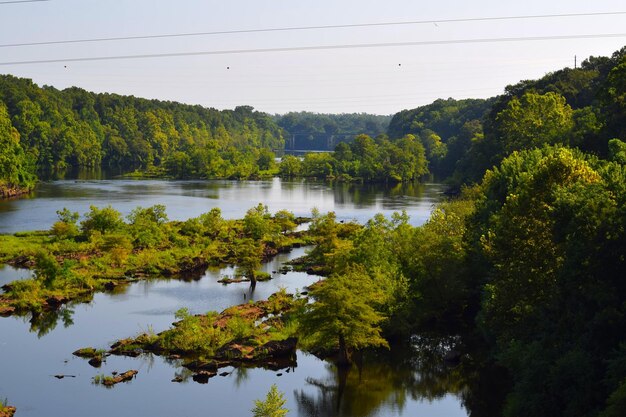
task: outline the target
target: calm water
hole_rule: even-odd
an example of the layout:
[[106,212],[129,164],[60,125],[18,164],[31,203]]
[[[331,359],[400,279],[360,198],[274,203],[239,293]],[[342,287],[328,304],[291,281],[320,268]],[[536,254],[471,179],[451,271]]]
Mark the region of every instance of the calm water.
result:
[[90,205],[102,206],[111,205],[125,215],[138,206],[148,207],[157,204],[165,204],[170,220],[184,220],[207,212],[214,207],[220,207],[225,218],[242,218],[248,209],[260,203],[267,204],[271,212],[286,209],[299,216],[310,216],[312,208],[316,207],[322,212],[335,211],[339,220],[356,220],[364,222],[376,213],[390,214],[395,211],[407,210],[414,224],[421,224],[427,219],[434,203],[440,199],[443,186],[436,184],[407,184],[390,187],[374,185],[342,184],[331,185],[301,181],[287,182],[275,179],[270,181],[188,181],[136,180],[58,181],[40,184],[30,197],[8,201],[0,201],[0,233],[9,233],[18,231],[47,229],[57,220],[56,211],[66,207],[81,214],[87,212]]
[[[212,378],[206,385],[194,383],[179,365],[154,356],[135,358],[109,357],[101,369],[92,368],[86,361],[72,356],[71,352],[86,345],[104,349],[113,341],[151,328],[158,332],[168,327],[174,320],[174,311],[187,306],[192,313],[220,310],[248,299],[263,299],[283,286],[293,293],[316,281],[318,277],[292,272],[258,285],[252,294],[246,284],[222,285],[216,282],[222,274],[230,274],[229,269],[211,271],[187,281],[170,279],[134,283],[118,294],[96,294],[90,303],[77,304],[35,321],[27,317],[0,318],[0,395],[18,408],[18,416],[168,416],[249,416],[254,399],[263,398],[273,382],[284,392],[291,417],[336,416],[468,416],[455,389],[445,390],[445,375],[432,381],[432,372],[423,372],[423,365],[401,352],[393,352],[375,360],[367,360],[361,372],[354,369],[346,375],[338,373],[333,366],[303,353],[298,353],[298,366],[291,372],[276,372],[259,369],[227,369],[229,376]],[[405,208],[415,224],[423,222],[440,195],[441,187],[435,184],[402,189],[344,186],[332,187],[318,184],[270,182],[182,182],[121,180],[85,182],[64,181],[42,184],[31,198],[0,203],[0,229],[4,232],[49,227],[55,220],[54,211],[63,207],[83,213],[90,204],[108,204],[125,213],[138,205],[166,204],[170,219],[184,219],[220,206],[226,217],[241,217],[248,208],[262,201],[272,212],[285,207],[299,215],[307,215],[314,206],[323,211],[335,210],[341,219],[367,220],[376,212],[388,213]],[[96,374],[139,369],[137,379],[108,389],[90,384]],[[285,260],[304,255],[303,248],[281,255],[262,267],[267,272],[276,271]],[[0,272],[0,283],[26,277],[27,273],[4,267]],[[186,379],[182,384],[170,382],[177,374]],[[52,377],[58,374],[75,375],[61,380]]]

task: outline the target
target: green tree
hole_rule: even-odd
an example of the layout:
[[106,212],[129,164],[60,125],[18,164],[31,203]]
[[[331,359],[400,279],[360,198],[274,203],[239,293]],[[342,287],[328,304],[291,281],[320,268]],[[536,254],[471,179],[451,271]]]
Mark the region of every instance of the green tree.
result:
[[302,170],[302,161],[298,157],[291,155],[286,155],[282,157],[279,167],[279,172],[281,176],[289,178],[297,176],[301,174]]
[[27,161],[27,158],[21,145],[19,132],[13,127],[6,108],[2,102],[0,102],[0,196],[2,196],[2,187],[24,187],[29,188],[33,186],[35,177]]
[[286,401],[283,393],[279,391],[276,385],[273,383],[264,401],[259,400],[255,400],[255,407],[251,410],[254,417],[285,417],[289,411],[288,409],[284,408]]
[[327,153],[316,153],[312,152],[306,154],[302,163],[302,175],[309,177],[313,177],[323,179],[325,179],[333,176],[335,172],[333,166],[335,160],[331,154]]
[[122,227],[123,223],[121,213],[109,206],[101,208],[91,205],[89,213],[85,214],[85,219],[81,223],[81,230],[87,235],[97,232],[104,234],[108,232],[114,231]]
[[609,137],[616,137],[626,141],[626,127],[624,127],[626,116],[626,56],[621,63],[613,68],[608,75],[606,82],[600,94],[603,116],[606,121]]
[[[483,282],[481,311],[479,315],[480,328],[495,345],[495,354],[499,363],[508,369],[513,381],[513,387],[507,398],[503,414],[508,417],[521,415],[536,417],[556,414],[574,417],[596,416],[611,394],[611,407],[620,403],[623,392],[620,387],[626,375],[621,349],[626,313],[622,295],[626,289],[623,278],[625,242],[625,226],[626,176],[622,164],[601,161],[564,147],[547,147],[511,154],[500,166],[486,173],[481,189],[483,195],[479,200],[467,234],[474,260],[473,269]],[[588,381],[605,381],[592,389]]]
[[60,239],[70,239],[76,237],[79,233],[77,223],[80,216],[78,212],[71,212],[68,208],[64,208],[56,212],[59,219],[60,220],[54,223],[51,231],[53,235]]
[[295,221],[295,217],[293,213],[286,210],[277,211],[273,217],[273,221],[280,229],[282,233],[286,233],[294,230],[297,225]]
[[55,257],[48,253],[42,251],[35,254],[35,275],[43,284],[47,288],[51,288],[61,272],[61,268]]
[[626,143],[618,139],[613,139],[608,142],[609,151],[609,155],[612,160],[621,164],[626,165]]
[[302,333],[317,346],[324,346],[338,349],[337,363],[343,365],[351,364],[353,351],[371,347],[388,347],[388,343],[381,335],[381,325],[386,318],[375,309],[384,299],[385,295],[369,276],[363,267],[353,266],[340,275],[332,275],[319,285],[313,288],[310,293],[315,301],[307,305],[301,321]]
[[505,155],[517,150],[529,149],[547,144],[554,144],[558,143],[565,144],[573,125],[573,112],[563,96],[556,93],[537,94],[528,92],[520,98],[514,97],[501,112],[497,114],[496,120]]
[[274,223],[273,223],[267,206],[260,203],[256,206],[248,210],[243,220],[244,226],[244,232],[249,236],[256,240],[260,240],[277,231]]
[[250,279],[252,285],[256,284],[257,271],[261,264],[261,260],[263,255],[263,245],[252,239],[246,238],[238,241],[234,249],[235,254],[237,261],[237,268],[238,274],[242,275]]
[[166,214],[164,205],[156,205],[148,208],[144,208],[138,207],[131,212],[128,216],[129,226],[129,233],[132,237],[134,246],[143,248],[156,247],[160,245],[167,240],[167,236],[165,228],[165,224],[168,219]]
[[275,168],[276,163],[275,162],[275,154],[271,150],[266,148],[259,149],[258,156],[256,162],[260,170],[269,170]]

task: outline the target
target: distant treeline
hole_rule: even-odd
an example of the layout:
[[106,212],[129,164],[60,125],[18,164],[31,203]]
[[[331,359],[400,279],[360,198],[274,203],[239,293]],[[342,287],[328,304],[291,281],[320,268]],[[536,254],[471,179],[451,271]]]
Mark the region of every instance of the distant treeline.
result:
[[342,142],[350,142],[357,134],[365,134],[371,137],[375,137],[386,133],[390,121],[392,116],[376,115],[363,113],[325,114],[306,112],[290,112],[283,115],[273,116],[276,123],[285,130],[286,149],[311,150],[333,150],[334,146]]
[[[496,165],[513,151],[558,144],[577,148],[605,159],[609,153],[609,139],[626,137],[625,72],[623,49],[608,57],[590,57],[577,69],[565,68],[533,81],[523,81],[506,89],[503,95],[485,100],[437,100],[431,104],[398,113],[392,117],[363,114],[328,115],[304,112],[273,116],[258,112],[248,105],[222,111],[184,104],[109,94],[94,94],[78,88],[59,90],[47,86],[39,87],[29,80],[0,75],[0,183],[5,194],[21,187],[32,187],[39,173],[71,167],[108,167],[126,171],[133,170],[177,178],[255,178],[274,175],[353,179],[368,181],[407,181],[431,173],[456,185],[477,182],[486,170]],[[308,155],[303,161],[288,157],[280,168],[274,162],[274,151],[283,149],[286,142],[298,137],[311,149],[336,144],[336,153],[328,155]]]
[[0,77],[0,177],[4,185],[31,187],[37,173],[74,167],[112,167],[124,170],[140,169],[168,165],[176,167],[184,164],[186,173],[198,176],[247,177],[259,166],[260,149],[281,149],[284,144],[282,129],[267,114],[254,111],[251,107],[243,106],[224,111],[196,106],[110,94],[94,94],[78,88],[70,88],[61,91],[49,86],[40,87],[29,80],[6,75]]
[[626,47],[608,57],[591,57],[584,61],[578,69],[567,68],[550,73],[538,80],[527,80],[506,87],[504,94],[487,100],[438,100],[428,105],[397,113],[391,120],[387,134],[392,140],[410,134],[417,136],[426,149],[430,171],[442,178],[449,178],[455,184],[478,182],[486,170],[497,164],[514,151],[558,144],[576,148],[604,159],[609,155],[609,141],[614,138],[626,140]]
[[428,173],[428,163],[426,159],[424,147],[413,135],[407,135],[401,139],[391,142],[383,135],[373,139],[367,135],[362,134],[357,136],[351,143],[339,143],[333,153],[308,153],[301,159],[291,155],[285,155],[279,166],[279,172],[282,177],[301,177],[350,181],[357,179],[366,182],[402,182],[419,179]]

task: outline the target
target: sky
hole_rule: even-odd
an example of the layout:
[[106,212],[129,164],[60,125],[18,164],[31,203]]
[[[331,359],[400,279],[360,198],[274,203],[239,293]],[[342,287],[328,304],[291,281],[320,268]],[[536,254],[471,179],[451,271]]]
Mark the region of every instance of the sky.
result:
[[[224,109],[246,104],[270,114],[298,111],[389,114],[427,104],[438,98],[484,98],[503,93],[505,86],[526,79],[536,79],[549,72],[574,65],[575,55],[579,62],[589,56],[609,55],[626,44],[626,14],[450,22],[445,20],[616,12],[626,12],[624,0],[536,0],[514,1],[322,0],[73,0],[52,0],[17,3],[0,0],[0,73],[30,78],[39,85],[50,85],[60,89],[75,86],[96,92],[107,92],[193,104]],[[264,31],[43,45],[6,46],[26,43],[161,35],[384,23],[417,22],[427,23],[312,29]],[[182,54],[177,56],[83,61],[73,59],[166,54]],[[620,36],[567,39],[527,40],[531,38],[610,34]],[[446,43],[432,42],[505,38],[528,39],[513,41]],[[56,60],[50,63],[10,64],[15,62]],[[376,47],[351,47],[368,44],[388,44]],[[304,49],[329,46],[337,49]]]

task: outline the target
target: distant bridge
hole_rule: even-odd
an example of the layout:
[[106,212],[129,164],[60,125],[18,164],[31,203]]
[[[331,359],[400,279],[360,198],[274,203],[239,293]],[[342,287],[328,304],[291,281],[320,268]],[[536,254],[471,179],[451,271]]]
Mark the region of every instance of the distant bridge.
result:
[[338,142],[344,142],[362,133],[335,133],[331,134],[325,133],[289,133],[287,138],[285,140],[285,151],[301,152],[303,153],[317,151],[333,151]]

